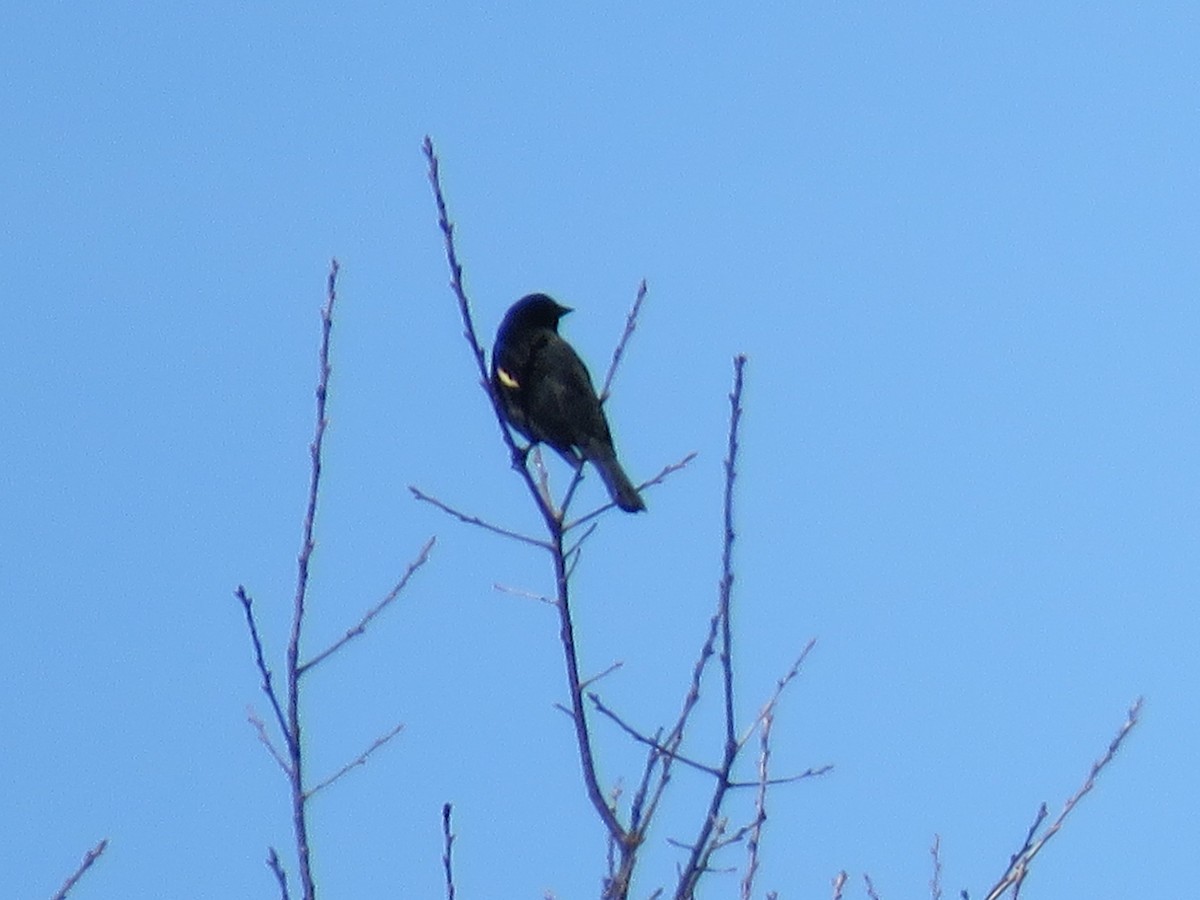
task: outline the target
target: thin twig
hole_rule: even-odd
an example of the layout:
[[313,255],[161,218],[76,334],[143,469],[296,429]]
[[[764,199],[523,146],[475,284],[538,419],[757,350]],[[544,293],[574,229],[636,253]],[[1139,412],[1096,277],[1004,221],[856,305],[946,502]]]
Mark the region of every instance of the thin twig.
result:
[[[668,477],[675,472],[684,468],[694,460],[698,454],[694,451],[689,453],[677,462],[666,465],[657,475],[636,487],[637,492],[641,493],[652,487],[659,485]],[[569,531],[597,517],[603,513],[615,507],[615,503],[611,501],[575,519],[563,526],[563,532]]]
[[770,736],[775,710],[772,708],[762,716],[760,739],[760,751],[758,767],[758,787],[755,797],[755,817],[751,824],[747,844],[747,867],[742,883],[742,900],[751,900],[754,882],[759,866],[759,850],[763,826],[767,820],[766,805],[767,790],[769,783]]
[[[597,682],[623,667],[623,662],[618,660],[602,671],[581,681],[580,688],[585,690],[593,684]],[[595,696],[589,693],[590,698]]]
[[[238,585],[235,595],[243,607],[255,655],[255,659],[262,681],[261,686],[271,705],[291,756],[291,737],[286,718],[273,685],[272,674],[265,661],[263,647],[252,608],[252,601],[242,585]],[[288,771],[286,764],[283,768]]]
[[[564,516],[578,488],[583,483],[585,467],[580,460],[574,466],[572,477],[559,508],[559,515],[560,519]],[[536,458],[539,469],[540,482],[546,499],[549,503],[551,497],[548,473],[542,466],[542,460],[539,452]]]
[[437,537],[431,536],[420,551],[416,559],[409,563],[404,573],[388,594],[365,614],[360,621],[333,644],[300,666],[301,675],[334,653],[351,640],[363,634],[371,621],[397,598],[415,572],[425,564]]
[[102,840],[85,854],[81,862],[74,872],[68,877],[52,900],[65,900],[69,893],[96,861],[105,851],[108,845],[108,838]]
[[464,523],[474,525],[497,534],[534,546],[550,550],[550,543],[487,522],[474,516],[462,512],[423,492],[417,487],[410,485],[409,489],[416,499],[430,504]]
[[288,723],[293,824],[297,847],[298,865],[304,900],[314,900],[316,891],[311,865],[311,851],[308,839],[302,751],[302,734],[299,705],[300,681],[300,646],[307,596],[310,561],[315,547],[314,532],[321,477],[323,440],[328,424],[326,408],[331,369],[329,353],[339,265],[335,258],[331,263],[327,284],[327,299],[321,313],[322,335],[320,348],[314,437],[310,446],[310,480],[304,520],[301,548],[297,560],[297,576],[292,623],[286,658],[287,677]]
[[[598,712],[608,718],[635,741],[648,747],[657,755],[668,758],[717,779],[722,778],[722,771],[719,767],[706,764],[690,758],[674,749],[657,737],[651,737],[640,732],[604,703],[596,693],[589,693],[588,697]],[[783,785],[826,774],[833,769],[833,765],[826,765],[810,769],[795,775],[768,779],[768,785]],[[727,786],[731,789],[741,789],[758,786],[760,781],[739,781],[729,778]],[[560,709],[570,715],[570,711],[559,705]]]
[[363,751],[358,757],[342,766],[338,771],[306,792],[306,798],[310,798],[319,792],[335,783],[356,767],[365,765],[371,755],[388,743],[400,733],[404,727],[403,723],[399,723],[391,730],[375,739],[370,746]]
[[559,528],[553,534],[556,590],[560,620],[560,640],[563,648],[571,705],[571,714],[580,754],[582,773],[589,798],[609,834],[619,843],[624,843],[625,831],[608,805],[599,783],[587,719],[572,616],[570,611],[569,590],[565,559],[562,550],[562,532]]
[[849,877],[847,872],[842,869],[835,877],[832,882],[833,888],[832,900],[842,900],[844,887]]
[[264,720],[249,706],[247,712],[247,720],[254,728],[260,741],[279,766],[286,777],[290,777],[288,765],[268,735]]
[[996,900],[1011,887],[1016,895],[1028,873],[1031,862],[1051,838],[1059,831],[1067,817],[1083,797],[1093,789],[1098,775],[1112,760],[1128,735],[1139,722],[1143,699],[1139,697],[1129,709],[1126,720],[1110,743],[1104,755],[1092,765],[1090,772],[1082,785],[1068,800],[1057,818],[1040,836],[1035,838],[1038,829],[1046,817],[1046,806],[1042,804],[1022,848],[1014,855],[1008,868],[1000,879],[987,895],[985,900]]
[[280,888],[280,892],[281,900],[290,900],[290,895],[287,882],[287,876],[277,852],[274,847],[269,847],[269,852],[267,861],[267,865],[274,875]]
[[663,483],[665,479],[675,472],[684,468],[694,460],[698,454],[696,451],[692,451],[677,462],[666,466],[655,476],[639,485],[636,489],[640,492]]
[[592,536],[599,524],[594,521],[585,531],[571,546],[564,548],[565,555],[569,558],[576,558],[585,541]]
[[642,830],[643,816],[646,809],[646,802],[649,797],[654,774],[661,755],[657,748],[661,741],[663,729],[659,729],[652,738],[652,742],[648,750],[646,762],[643,768],[643,772],[631,803],[629,820],[631,832],[638,833]]
[[775,690],[756,719],[746,730],[739,742],[739,747],[744,746],[752,736],[754,731],[768,715],[773,715],[785,689],[798,675],[803,665],[816,643],[816,639],[810,639],[786,674],[777,680]]
[[607,706],[597,694],[589,692],[588,697],[598,712],[608,718],[634,740],[647,746],[660,755],[679,762],[689,767],[714,777],[720,777],[720,772],[718,768],[689,758],[654,738],[640,732],[628,723],[612,709]]
[[627,345],[636,327],[641,308],[647,293],[647,282],[643,278],[639,285],[634,302],[627,316],[625,325],[622,335],[614,349],[611,361],[599,395],[601,405],[606,401],[610,393],[611,386]]
[[864,880],[867,893],[869,900],[881,900],[875,889],[875,887],[868,873],[864,873]]
[[451,272],[450,285],[458,300],[464,326],[464,335],[473,351],[482,381],[486,387],[489,383],[483,348],[478,339],[470,313],[470,304],[463,285],[463,269],[458,260],[454,240],[454,227],[449,217],[440,181],[440,164],[431,139],[428,135],[424,138],[423,149],[428,165],[428,176],[433,189],[438,213],[439,226],[443,234],[445,251]]
[[597,694],[591,692],[588,697],[598,712],[608,718],[634,740],[649,747],[662,756],[679,762],[689,767],[714,777],[719,777],[719,771],[716,767],[691,759],[652,737],[641,733],[605,704]]
[[931,895],[931,900],[941,900],[943,894],[941,882],[942,870],[942,864],[940,854],[940,835],[935,834],[930,850],[932,861],[932,874],[930,883]]
[[[619,876],[617,864],[618,854],[616,840],[609,834],[606,851],[606,871],[605,890],[610,891],[617,883]],[[619,781],[610,791],[609,800],[610,809],[616,814],[619,808],[620,799],[622,794],[622,786]]]
[[492,588],[496,591],[509,594],[527,599],[534,600],[552,606],[556,606],[556,600],[548,596],[506,586],[498,583],[494,583]]
[[451,821],[452,807],[451,803],[444,803],[442,811],[443,841],[444,850],[442,859],[444,872],[447,900],[455,900],[456,891],[452,867],[452,849],[455,837],[451,829]]
[[720,653],[725,737],[721,773],[714,788],[707,813],[689,858],[679,879],[675,900],[692,900],[699,877],[708,867],[711,856],[716,848],[713,829],[720,816],[720,812],[729,784],[729,776],[739,750],[735,729],[734,711],[732,637],[730,609],[734,577],[732,559],[735,536],[733,521],[733,495],[737,469],[738,435],[742,411],[741,400],[744,381],[745,354],[734,358],[734,385],[730,395],[730,419],[723,511],[724,535],[717,619],[720,635]]
[[572,576],[582,556],[582,547],[585,542],[596,530],[598,526],[598,522],[593,521],[579,538],[568,548],[564,548],[564,555],[567,561],[567,573],[569,579]]

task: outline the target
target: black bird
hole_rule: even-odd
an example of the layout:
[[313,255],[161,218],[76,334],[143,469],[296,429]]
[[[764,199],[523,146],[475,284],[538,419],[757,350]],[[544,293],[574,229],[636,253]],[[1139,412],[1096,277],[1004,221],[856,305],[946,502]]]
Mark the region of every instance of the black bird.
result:
[[559,319],[571,311],[544,294],[530,294],[511,306],[498,330],[492,358],[492,385],[508,423],[533,443],[545,442],[578,468],[586,459],[596,467],[615,504],[629,513],[646,509],[643,501],[618,462],[608,423],[586,366],[572,347],[557,333]]

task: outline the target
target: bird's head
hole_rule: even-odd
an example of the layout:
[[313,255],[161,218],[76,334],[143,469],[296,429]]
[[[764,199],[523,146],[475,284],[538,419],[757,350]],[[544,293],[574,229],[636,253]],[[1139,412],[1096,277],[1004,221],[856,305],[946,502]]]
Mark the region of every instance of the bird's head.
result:
[[548,328],[556,330],[558,321],[573,309],[559,304],[546,294],[536,293],[525,296],[513,305],[506,316],[506,324],[512,325],[519,324],[526,327]]

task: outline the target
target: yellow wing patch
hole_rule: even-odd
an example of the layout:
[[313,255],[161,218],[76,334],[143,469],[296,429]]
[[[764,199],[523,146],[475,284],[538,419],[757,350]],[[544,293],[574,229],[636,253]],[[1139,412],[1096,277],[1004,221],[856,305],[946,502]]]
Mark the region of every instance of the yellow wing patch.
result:
[[520,388],[520,383],[502,368],[497,368],[497,374],[499,382],[504,387],[511,390],[515,390]]

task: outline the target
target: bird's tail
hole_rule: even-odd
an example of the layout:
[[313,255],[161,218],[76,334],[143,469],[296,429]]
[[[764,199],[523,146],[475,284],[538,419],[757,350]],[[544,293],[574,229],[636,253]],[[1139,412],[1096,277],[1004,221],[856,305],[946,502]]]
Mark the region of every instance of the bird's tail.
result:
[[616,458],[615,453],[610,447],[588,447],[586,455],[596,468],[600,475],[613,501],[618,507],[627,512],[644,511],[646,507],[637,490],[626,474]]

